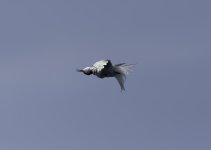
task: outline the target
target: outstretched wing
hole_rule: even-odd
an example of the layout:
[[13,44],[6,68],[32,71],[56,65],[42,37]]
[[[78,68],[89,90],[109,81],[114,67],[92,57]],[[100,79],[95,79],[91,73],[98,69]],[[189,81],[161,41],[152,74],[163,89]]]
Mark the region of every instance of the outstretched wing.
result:
[[117,79],[117,80],[121,88],[121,91],[125,91],[124,82],[125,84],[126,76],[122,74],[119,74],[114,77]]

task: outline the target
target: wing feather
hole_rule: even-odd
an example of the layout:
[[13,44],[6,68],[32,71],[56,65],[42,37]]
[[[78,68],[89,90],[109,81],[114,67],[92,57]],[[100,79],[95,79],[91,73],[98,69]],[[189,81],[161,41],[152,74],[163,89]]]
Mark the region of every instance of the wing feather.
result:
[[119,74],[114,77],[117,79],[117,80],[121,88],[121,91],[125,91],[124,82],[125,84],[126,76],[122,75],[123,74]]
[[97,70],[97,72],[100,72],[104,70],[102,69],[106,69],[112,67],[112,64],[110,60],[102,60],[100,61],[99,61],[95,63],[94,62],[93,68],[94,66]]

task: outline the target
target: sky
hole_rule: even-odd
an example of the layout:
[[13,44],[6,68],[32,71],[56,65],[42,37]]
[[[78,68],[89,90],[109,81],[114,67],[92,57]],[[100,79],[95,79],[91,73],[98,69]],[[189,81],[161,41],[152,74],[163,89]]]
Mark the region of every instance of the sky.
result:
[[[0,149],[5,150],[131,150],[210,150],[211,146],[211,70],[211,47],[210,43],[211,37],[210,0],[179,0],[175,1],[169,0],[88,0],[38,0],[34,1],[24,0],[0,0],[0,111]],[[100,79],[94,76],[86,76],[76,72],[76,69],[88,66],[101,59],[110,59],[113,64],[122,63],[135,63],[133,70],[129,75],[125,84],[126,91],[122,93],[117,82],[114,78]]]

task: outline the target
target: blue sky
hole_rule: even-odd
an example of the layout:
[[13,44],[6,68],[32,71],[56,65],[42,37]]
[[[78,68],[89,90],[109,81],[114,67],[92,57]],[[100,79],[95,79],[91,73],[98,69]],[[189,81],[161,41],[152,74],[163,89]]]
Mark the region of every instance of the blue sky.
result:
[[[209,150],[211,146],[211,122],[210,118],[211,112],[210,106],[211,94],[210,46],[211,32],[210,6],[211,2],[207,1],[185,0],[172,1],[162,0],[141,1],[135,0],[112,0],[102,1],[92,0],[88,1],[82,0],[71,0],[49,1],[45,0],[29,1],[23,0],[17,1],[0,0],[0,66],[1,70],[0,77],[0,149],[9,150],[44,150],[48,149],[55,150],[85,150],[126,150],[130,149],[137,150],[196,150],[200,149]],[[102,80],[92,76],[84,76],[75,71],[76,68],[88,66],[101,59],[111,59],[113,63],[137,63],[126,82],[126,91],[122,93],[116,80],[111,78]]]

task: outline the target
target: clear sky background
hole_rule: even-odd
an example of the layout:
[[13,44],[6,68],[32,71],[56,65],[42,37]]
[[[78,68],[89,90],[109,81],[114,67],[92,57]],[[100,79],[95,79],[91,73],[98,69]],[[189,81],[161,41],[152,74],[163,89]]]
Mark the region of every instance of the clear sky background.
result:
[[[211,35],[211,2],[206,0],[103,0],[21,0],[0,0],[0,150],[7,150],[211,150]],[[121,94],[119,85],[115,79],[99,79],[93,76],[87,76],[77,73],[75,69],[91,65],[100,59],[111,59],[113,63],[136,63],[134,70],[128,77],[126,84],[126,91]]]

